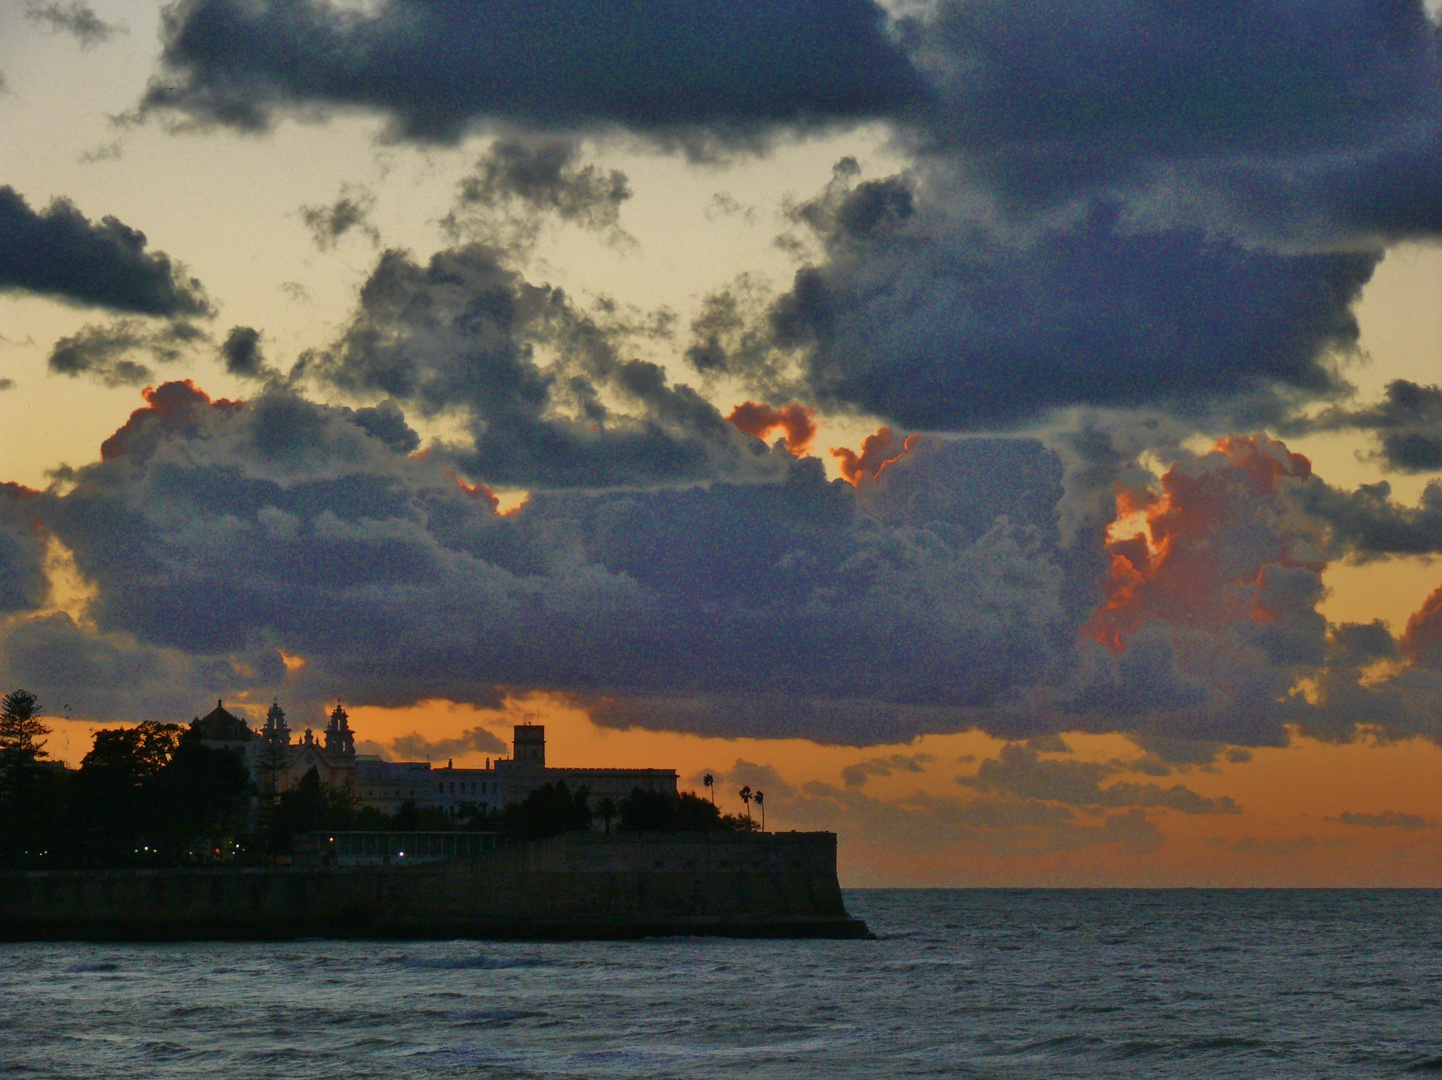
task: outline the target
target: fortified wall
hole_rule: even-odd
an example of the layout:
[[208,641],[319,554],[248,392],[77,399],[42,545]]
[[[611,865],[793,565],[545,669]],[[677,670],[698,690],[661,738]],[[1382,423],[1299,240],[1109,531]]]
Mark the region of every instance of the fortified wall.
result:
[[716,935],[762,937],[869,937],[866,926],[846,913],[836,875],[836,836],[832,833],[645,833],[612,835],[574,834],[503,848],[484,856],[407,867],[194,869],[0,872],[0,940],[205,940],[277,939],[302,936],[340,938],[616,939],[666,935]]

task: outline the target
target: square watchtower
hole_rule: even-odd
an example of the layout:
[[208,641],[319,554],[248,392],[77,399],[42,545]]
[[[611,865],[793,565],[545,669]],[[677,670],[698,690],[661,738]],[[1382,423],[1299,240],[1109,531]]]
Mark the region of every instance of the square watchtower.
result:
[[545,725],[521,724],[513,727],[513,759],[517,765],[545,769]]

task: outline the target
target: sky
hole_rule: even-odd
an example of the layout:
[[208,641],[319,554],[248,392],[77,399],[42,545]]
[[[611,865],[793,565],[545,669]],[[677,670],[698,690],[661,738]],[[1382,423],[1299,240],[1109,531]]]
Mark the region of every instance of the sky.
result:
[[485,4],[447,0],[187,0],[172,4],[23,0],[0,10],[0,683],[40,695],[55,757],[78,763],[98,726],[190,719],[218,700],[256,720],[277,699],[299,729],[343,700],[367,752],[471,767],[503,753],[514,722],[546,723],[551,764],[675,767],[689,790],[709,771],[728,812],[742,783],[766,791],[767,828],[836,830],[844,885],[1442,885],[1442,139],[1442,64],[1436,8],[1405,0],[1244,0],[1208,5],[1050,0],[677,0]]

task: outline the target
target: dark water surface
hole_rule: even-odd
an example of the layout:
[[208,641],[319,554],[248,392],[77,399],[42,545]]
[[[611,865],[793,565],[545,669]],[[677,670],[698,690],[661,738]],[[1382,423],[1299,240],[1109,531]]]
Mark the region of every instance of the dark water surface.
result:
[[848,908],[868,921],[880,941],[762,942],[697,939],[599,944],[383,943],[193,944],[160,946],[0,945],[0,1077],[114,1078],[365,1077],[1035,1077],[1383,1077],[1442,1073],[1442,893],[1429,891],[861,891],[847,893]]

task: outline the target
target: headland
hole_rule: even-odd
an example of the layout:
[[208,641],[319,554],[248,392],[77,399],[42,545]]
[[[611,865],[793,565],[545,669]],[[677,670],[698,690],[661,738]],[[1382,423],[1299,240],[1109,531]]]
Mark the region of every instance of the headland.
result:
[[573,833],[500,846],[484,854],[412,865],[342,866],[300,862],[290,866],[0,871],[0,940],[180,941],[187,940],[276,940],[302,937],[365,939],[615,940],[677,935],[789,938],[870,938],[866,924],[846,913],[836,875],[836,836],[832,833]]

